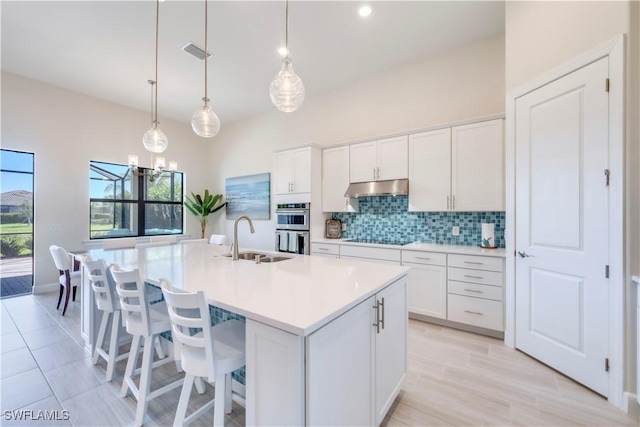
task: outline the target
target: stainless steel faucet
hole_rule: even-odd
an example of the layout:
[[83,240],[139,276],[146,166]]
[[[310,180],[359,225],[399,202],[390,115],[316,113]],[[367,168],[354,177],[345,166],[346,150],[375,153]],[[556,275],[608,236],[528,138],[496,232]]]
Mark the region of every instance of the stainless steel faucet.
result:
[[238,237],[238,223],[241,219],[245,219],[249,222],[250,228],[250,233],[255,233],[254,227],[252,221],[250,217],[245,215],[237,217],[234,223],[233,249],[233,255],[232,260],[238,260],[239,256]]

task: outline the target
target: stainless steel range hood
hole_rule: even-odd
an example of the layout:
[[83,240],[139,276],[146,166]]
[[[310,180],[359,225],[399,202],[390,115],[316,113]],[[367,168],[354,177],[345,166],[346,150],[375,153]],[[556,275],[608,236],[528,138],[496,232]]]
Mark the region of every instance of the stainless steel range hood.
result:
[[350,184],[344,196],[354,198],[369,196],[395,195],[408,195],[409,183],[408,179],[400,179],[396,180],[377,181],[354,183]]

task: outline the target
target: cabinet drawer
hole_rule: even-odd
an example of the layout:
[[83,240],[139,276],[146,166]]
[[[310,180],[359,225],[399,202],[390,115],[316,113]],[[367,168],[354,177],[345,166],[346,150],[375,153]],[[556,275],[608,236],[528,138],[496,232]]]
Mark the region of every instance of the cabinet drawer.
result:
[[341,245],[340,252],[341,257],[343,256],[365,258],[372,259],[393,261],[400,262],[400,250],[396,249],[391,249],[372,247],[366,247],[345,245]]
[[493,271],[476,270],[465,268],[460,268],[448,267],[448,276],[449,280],[474,283],[502,287],[502,273]]
[[336,244],[314,243],[312,241],[311,248],[311,253],[323,254],[340,255],[340,246]]
[[453,294],[448,294],[448,320],[485,328],[502,331],[503,329],[503,315],[501,302]]
[[468,296],[487,299],[498,301],[502,301],[503,297],[502,291],[502,287],[482,285],[480,284],[460,282],[449,280],[448,283],[448,293],[453,294]]
[[402,250],[402,261],[411,263],[431,265],[446,266],[446,254],[442,253],[428,252],[412,251]]
[[502,272],[503,270],[503,258],[466,255],[450,254],[448,256],[448,267],[456,267],[474,269]]

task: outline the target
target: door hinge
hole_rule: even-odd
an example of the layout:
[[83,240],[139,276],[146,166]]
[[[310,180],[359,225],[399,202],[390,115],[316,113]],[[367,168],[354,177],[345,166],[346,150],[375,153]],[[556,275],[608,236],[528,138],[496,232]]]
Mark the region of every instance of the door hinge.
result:
[[610,80],[611,79],[607,78],[605,84],[605,88],[606,92],[609,92],[610,90]]
[[609,269],[610,271],[609,265],[606,265],[605,268],[605,278],[609,278]]
[[608,372],[609,372],[610,367],[609,364],[609,360],[607,357],[605,360],[605,371]]
[[605,169],[604,171],[605,179],[606,186],[608,187],[610,183],[610,171],[609,169]]

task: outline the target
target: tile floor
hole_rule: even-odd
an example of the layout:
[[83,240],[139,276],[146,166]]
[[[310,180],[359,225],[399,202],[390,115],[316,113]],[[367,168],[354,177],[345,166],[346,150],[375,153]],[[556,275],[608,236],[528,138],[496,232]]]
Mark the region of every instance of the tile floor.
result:
[[[409,326],[409,371],[403,390],[383,422],[383,426],[477,426],[481,425],[578,426],[639,426],[638,415],[627,415],[608,404],[606,400],[518,351],[508,349],[499,340],[411,320]],[[79,426],[118,426],[133,425],[136,404],[132,397],[120,398],[119,392],[126,361],[119,362],[112,383],[105,382],[104,365],[92,366],[89,354],[83,350],[84,343],[80,335],[80,302],[71,303],[64,318],[55,309],[57,293],[3,299],[0,305],[1,322],[0,391],[1,404],[0,425]],[[151,426],[171,426],[180,391],[177,389],[151,402],[145,424]],[[53,421],[19,421],[8,419],[4,411],[14,409],[57,411],[58,418],[63,418],[68,410],[69,419]],[[167,364],[154,373],[154,384],[165,384],[180,376],[173,364]],[[227,426],[245,425],[244,409],[234,403],[234,412],[225,419]],[[213,396],[213,388],[209,386],[204,396],[192,391],[191,406],[195,407]],[[212,411],[195,421],[193,425],[212,425],[213,415]]]

